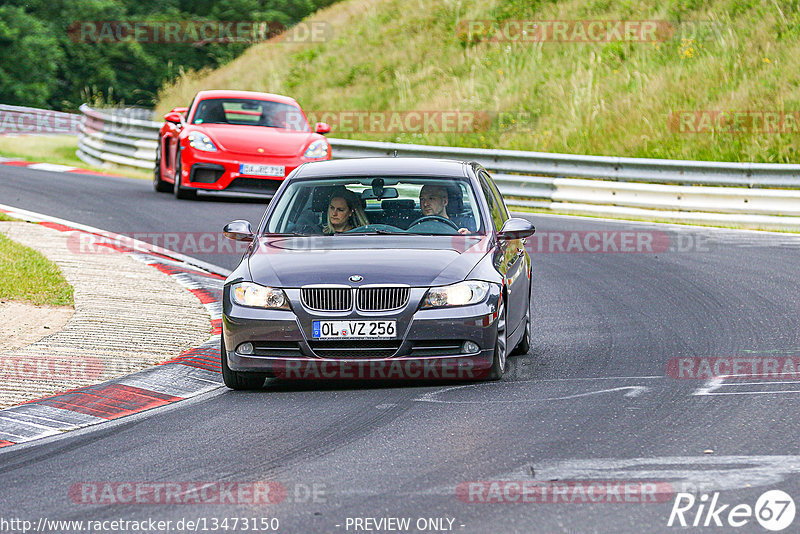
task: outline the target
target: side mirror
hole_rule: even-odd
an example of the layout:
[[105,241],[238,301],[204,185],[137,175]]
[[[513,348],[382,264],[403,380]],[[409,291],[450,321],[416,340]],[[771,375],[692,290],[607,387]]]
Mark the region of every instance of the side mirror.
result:
[[182,122],[182,115],[177,112],[173,111],[168,112],[164,117],[167,122],[179,124]]
[[527,238],[535,233],[535,227],[530,221],[520,218],[509,218],[504,224],[502,228],[498,233],[498,238],[502,241],[506,241]]
[[318,122],[315,126],[315,132],[321,134],[325,134],[330,132],[331,130],[331,126],[327,123],[322,122]]
[[244,220],[236,220],[227,224],[223,229],[223,233],[226,238],[236,241],[241,241],[250,242],[254,240],[254,235],[250,223]]

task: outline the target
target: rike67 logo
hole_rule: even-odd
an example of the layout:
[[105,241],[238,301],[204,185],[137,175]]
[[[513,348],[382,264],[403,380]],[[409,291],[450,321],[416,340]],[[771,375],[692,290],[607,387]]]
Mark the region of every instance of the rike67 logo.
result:
[[782,531],[793,523],[796,511],[794,502],[791,496],[782,490],[770,490],[759,496],[754,506],[744,503],[734,505],[720,503],[720,492],[714,492],[710,499],[708,494],[703,494],[697,499],[694,494],[681,492],[677,494],[666,526],[723,527],[740,527],[750,524],[754,518],[761,527],[770,531]]

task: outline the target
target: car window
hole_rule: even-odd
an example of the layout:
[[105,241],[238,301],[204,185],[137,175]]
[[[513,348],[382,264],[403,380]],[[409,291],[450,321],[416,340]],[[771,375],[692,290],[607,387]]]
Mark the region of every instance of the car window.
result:
[[505,203],[502,195],[493,179],[485,172],[480,173],[483,175],[497,202],[498,206],[503,218],[504,223],[510,216],[509,212]]
[[487,176],[483,171],[479,175],[479,180],[484,196],[486,200],[495,229],[499,231],[508,217],[507,211],[502,201],[498,200]]
[[192,121],[193,124],[229,124],[257,126],[286,129],[294,131],[311,131],[307,121],[299,108],[289,104],[264,100],[233,98],[209,98],[199,102]]
[[[266,233],[283,233],[326,234],[327,212],[334,191],[344,189],[358,199],[357,213],[352,220],[352,229],[373,232],[452,235],[465,228],[471,234],[485,233],[486,224],[482,220],[476,193],[465,178],[429,177],[367,177],[351,178],[323,178],[311,180],[299,180],[291,184],[273,202],[275,206],[266,224]],[[422,199],[432,195],[438,197],[432,209],[429,197],[423,207]],[[302,199],[302,209],[297,209],[298,199]],[[426,214],[427,219],[415,225]],[[369,225],[366,230],[361,227]]]

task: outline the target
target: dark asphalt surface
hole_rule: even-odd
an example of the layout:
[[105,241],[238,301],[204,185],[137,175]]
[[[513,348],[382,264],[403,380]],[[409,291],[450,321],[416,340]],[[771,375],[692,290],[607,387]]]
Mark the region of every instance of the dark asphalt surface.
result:
[[[464,482],[506,480],[558,484],[602,482],[667,482],[673,491],[696,491],[698,503],[684,515],[691,525],[703,494],[729,506],[720,516],[722,528],[702,514],[692,532],[766,532],[751,516],[740,529],[728,525],[728,513],[735,504],[753,505],[765,490],[784,490],[800,505],[800,379],[754,379],[711,382],[671,378],[667,371],[670,359],[690,357],[759,358],[800,357],[799,238],[532,215],[540,238],[550,232],[587,232],[656,231],[688,250],[651,253],[534,253],[534,344],[529,354],[512,358],[508,375],[498,383],[293,383],[270,380],[261,392],[233,392],[226,389],[110,424],[0,451],[0,519],[171,520],[173,533],[178,520],[205,520],[206,528],[225,518],[278,518],[281,533],[392,531],[354,528],[354,518],[410,518],[412,532],[668,532],[686,529],[667,525],[675,498],[674,493],[655,503],[582,502],[564,503],[477,503],[460,500],[455,489]],[[258,222],[264,203],[209,201],[187,202],[153,192],[148,182],[0,168],[0,202],[117,232],[213,232],[233,218]],[[85,482],[247,482],[276,481],[287,489],[287,499],[275,504],[85,504],[70,498],[70,487]],[[199,258],[231,269],[239,258],[223,254]],[[438,530],[416,522],[436,518],[453,519]],[[784,532],[800,532],[799,517]]]

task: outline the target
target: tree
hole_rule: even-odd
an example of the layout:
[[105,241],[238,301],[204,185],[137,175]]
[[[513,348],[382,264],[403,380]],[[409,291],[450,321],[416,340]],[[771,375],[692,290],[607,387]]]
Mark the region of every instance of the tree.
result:
[[9,5],[0,7],[0,50],[4,50],[0,57],[0,101],[7,104],[37,107],[47,107],[47,102],[57,87],[55,75],[58,61],[63,57],[57,42],[52,36],[48,26],[28,14],[21,8]]

